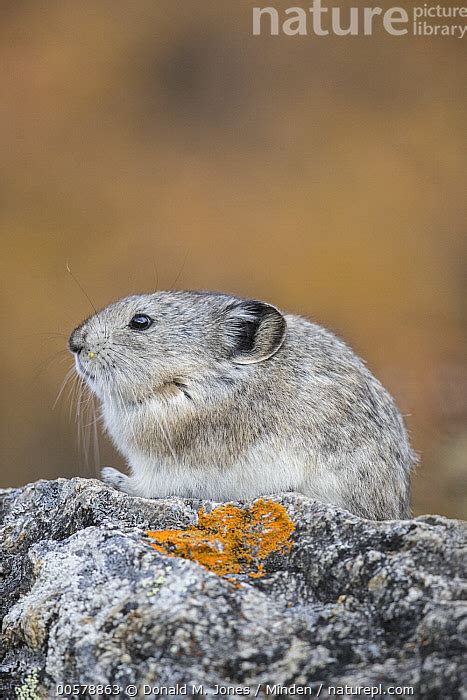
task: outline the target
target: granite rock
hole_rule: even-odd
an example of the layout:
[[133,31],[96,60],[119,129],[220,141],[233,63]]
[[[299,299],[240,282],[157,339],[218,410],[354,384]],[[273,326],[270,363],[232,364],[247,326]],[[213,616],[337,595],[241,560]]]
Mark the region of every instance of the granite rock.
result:
[[[295,526],[290,551],[269,554],[264,561],[264,575],[253,578],[246,573],[223,578],[194,561],[156,551],[147,543],[146,530],[185,530],[196,525],[201,508],[210,513],[218,504],[178,498],[151,500],[129,497],[95,480],[58,479],[0,492],[1,555],[0,566],[1,613],[3,620],[0,665],[0,698],[55,697],[57,684],[114,685],[114,697],[127,697],[125,687],[136,685],[141,697],[159,697],[164,686],[175,696],[220,692],[269,697],[291,693],[333,698],[333,689],[367,687],[382,689],[413,687],[412,697],[444,700],[467,699],[467,641],[466,524],[431,515],[403,521],[372,522],[293,493],[267,497],[283,506]],[[96,697],[84,689],[79,697]]]

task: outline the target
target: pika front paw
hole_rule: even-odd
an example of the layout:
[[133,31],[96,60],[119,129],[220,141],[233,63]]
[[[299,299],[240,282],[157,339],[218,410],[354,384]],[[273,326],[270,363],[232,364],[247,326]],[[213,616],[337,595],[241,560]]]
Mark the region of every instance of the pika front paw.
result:
[[103,467],[101,470],[101,478],[104,483],[117,489],[121,491],[128,492],[128,487],[129,477],[123,474],[114,468],[110,467]]

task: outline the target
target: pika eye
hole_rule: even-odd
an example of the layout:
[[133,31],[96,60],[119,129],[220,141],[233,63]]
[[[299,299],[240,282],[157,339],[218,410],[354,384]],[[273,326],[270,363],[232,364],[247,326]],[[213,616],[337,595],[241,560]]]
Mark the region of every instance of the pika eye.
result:
[[129,326],[132,330],[141,331],[146,330],[151,327],[154,322],[154,320],[148,316],[144,314],[136,314],[130,321]]

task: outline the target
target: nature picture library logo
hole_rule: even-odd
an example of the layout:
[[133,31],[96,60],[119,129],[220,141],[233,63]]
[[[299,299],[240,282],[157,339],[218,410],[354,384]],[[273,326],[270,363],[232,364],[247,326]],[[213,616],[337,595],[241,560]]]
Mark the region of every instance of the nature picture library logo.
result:
[[320,37],[332,35],[343,36],[372,36],[379,24],[388,34],[400,37],[404,36],[447,37],[463,39],[467,32],[467,6],[449,6],[424,4],[407,9],[399,6],[386,8],[378,7],[328,7],[320,0],[314,0],[310,7],[291,7],[279,10],[271,6],[253,8],[253,35],[271,35],[306,36],[310,35]]

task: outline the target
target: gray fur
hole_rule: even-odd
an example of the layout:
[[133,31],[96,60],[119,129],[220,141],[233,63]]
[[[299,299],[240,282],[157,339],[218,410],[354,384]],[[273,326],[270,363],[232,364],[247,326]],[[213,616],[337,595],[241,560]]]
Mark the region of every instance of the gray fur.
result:
[[[371,519],[405,518],[410,514],[410,473],[415,460],[401,416],[389,394],[345,343],[323,328],[298,316],[284,315],[271,305],[221,294],[175,291],[133,296],[115,302],[85,321],[70,337],[70,346],[74,351],[78,371],[101,401],[103,421],[117,448],[128,461],[130,477],[108,468],[102,474],[105,481],[131,494],[149,497],[173,495],[224,500],[240,500],[278,491],[297,491]],[[149,330],[134,331],[127,326],[134,314],[146,314],[155,320]]]

